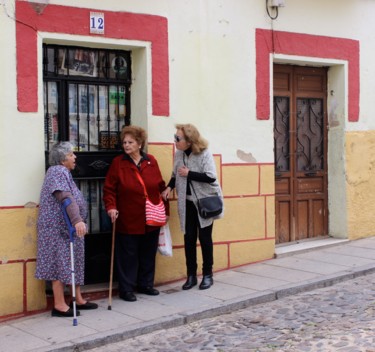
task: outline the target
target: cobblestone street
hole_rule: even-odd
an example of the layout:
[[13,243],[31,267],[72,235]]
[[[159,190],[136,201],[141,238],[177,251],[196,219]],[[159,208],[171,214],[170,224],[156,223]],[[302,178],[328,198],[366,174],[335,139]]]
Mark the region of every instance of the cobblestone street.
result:
[[332,351],[349,352],[375,352],[375,273],[337,284],[333,286],[299,294],[264,304],[254,306],[228,314],[191,323],[187,325],[166,330],[159,331],[120,342],[90,350],[96,352],[138,351],[157,352],[213,351],[218,352],[254,352],[285,351],[292,352],[315,351],[328,352]]

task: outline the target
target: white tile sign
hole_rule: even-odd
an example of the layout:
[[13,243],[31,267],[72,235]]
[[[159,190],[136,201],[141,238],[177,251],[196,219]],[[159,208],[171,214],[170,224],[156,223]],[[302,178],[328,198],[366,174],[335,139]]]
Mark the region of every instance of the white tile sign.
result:
[[90,12],[90,33],[99,34],[104,34],[105,23],[104,20],[104,13],[94,12]]

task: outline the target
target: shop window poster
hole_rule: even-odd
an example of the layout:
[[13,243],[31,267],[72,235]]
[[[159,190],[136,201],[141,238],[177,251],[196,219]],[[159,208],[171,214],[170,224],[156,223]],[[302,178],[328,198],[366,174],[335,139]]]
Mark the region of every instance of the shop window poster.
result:
[[61,65],[62,65],[62,69],[65,74],[74,75],[94,77],[97,77],[97,59],[98,55],[97,52],[92,50],[77,49],[75,50],[68,50],[68,56],[66,50],[64,53]]

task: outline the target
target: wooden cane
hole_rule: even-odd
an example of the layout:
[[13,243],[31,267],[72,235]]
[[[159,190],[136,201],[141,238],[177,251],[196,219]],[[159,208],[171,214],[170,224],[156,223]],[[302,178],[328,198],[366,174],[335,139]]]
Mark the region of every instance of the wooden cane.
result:
[[112,292],[113,276],[113,272],[114,256],[115,238],[115,229],[116,219],[113,223],[112,228],[112,239],[111,254],[110,273],[109,291],[109,295],[108,300],[109,298],[108,306],[108,310],[111,310],[112,298]]

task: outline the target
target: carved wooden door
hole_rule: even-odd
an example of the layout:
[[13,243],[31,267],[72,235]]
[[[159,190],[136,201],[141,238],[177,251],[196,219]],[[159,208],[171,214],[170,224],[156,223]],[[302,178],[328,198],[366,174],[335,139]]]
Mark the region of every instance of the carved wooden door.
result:
[[274,132],[275,176],[276,235],[276,244],[323,236],[328,234],[327,164],[327,125],[326,98],[327,74],[325,68],[291,66],[287,65],[274,65]]

